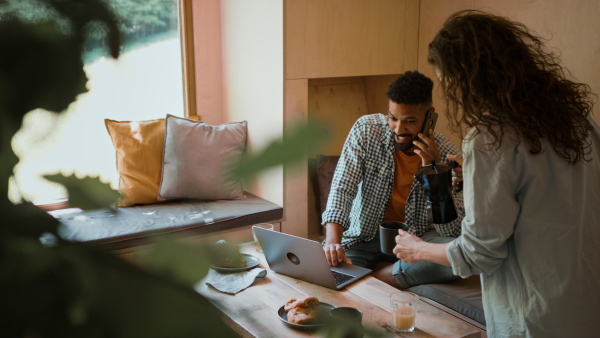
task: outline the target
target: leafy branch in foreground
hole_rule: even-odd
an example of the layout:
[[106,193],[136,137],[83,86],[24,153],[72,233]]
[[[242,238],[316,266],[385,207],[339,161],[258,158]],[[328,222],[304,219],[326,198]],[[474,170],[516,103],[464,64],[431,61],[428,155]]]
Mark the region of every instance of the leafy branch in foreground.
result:
[[329,139],[329,128],[324,124],[313,121],[309,121],[307,124],[296,124],[282,140],[276,140],[272,142],[261,152],[253,156],[247,156],[236,173],[242,177],[249,177],[265,169],[282,164],[293,165],[300,160],[305,158],[310,154],[322,148]]
[[119,197],[118,192],[114,190],[107,184],[101,182],[99,178],[86,177],[81,179],[76,177],[75,175],[67,176],[60,174],[53,175],[45,175],[44,178],[50,181],[63,185],[67,189],[69,198],[69,206],[75,208],[79,208],[83,210],[91,210],[110,205],[114,203]]
[[[66,34],[52,21],[25,23],[3,11],[0,20],[0,45],[11,53],[0,53],[0,193],[0,213],[4,216],[0,231],[0,308],[5,315],[2,321],[2,335],[9,337],[37,336],[42,337],[229,337],[236,336],[223,322],[212,304],[190,287],[207,273],[209,262],[232,253],[210,251],[210,245],[202,244],[193,248],[171,240],[159,241],[144,259],[147,265],[143,270],[88,244],[64,241],[59,235],[60,223],[47,213],[28,203],[14,205],[7,199],[8,181],[18,160],[11,149],[11,138],[19,129],[25,114],[34,109],[41,108],[54,112],[63,112],[85,89],[87,79],[80,56],[88,23],[98,21],[107,27],[108,49],[115,58],[119,55],[120,35],[114,16],[101,0],[48,0],[44,2],[73,27],[72,34]],[[247,176],[281,163],[293,164],[324,143],[329,133],[321,125],[309,124],[292,130],[281,142],[275,141],[261,153],[247,160],[239,175]],[[69,194],[71,206],[89,209],[107,207],[117,199],[118,194],[96,178],[79,179],[50,174],[46,179],[65,185]]]
[[[227,337],[235,336],[219,317],[212,304],[175,276],[167,276],[155,271],[146,271],[130,264],[112,254],[83,243],[73,243],[62,240],[59,235],[60,222],[30,203],[14,205],[7,199],[8,181],[18,160],[11,148],[11,138],[19,129],[26,113],[37,108],[60,113],[85,89],[86,77],[81,60],[85,26],[92,21],[101,21],[108,29],[108,45],[112,55],[117,58],[119,51],[119,33],[113,16],[101,0],[49,0],[45,3],[71,24],[74,30],[68,35],[50,21],[27,23],[21,22],[17,16],[3,11],[0,20],[0,43],[9,53],[0,53],[0,130],[0,213],[4,216],[0,233],[0,310],[4,315],[1,321],[2,335],[8,337],[190,337],[194,336]],[[116,193],[97,179],[78,179],[56,175],[48,178],[67,187],[72,205],[87,209],[104,207],[116,200]],[[205,265],[199,265],[199,272],[187,278],[197,278],[207,271]]]

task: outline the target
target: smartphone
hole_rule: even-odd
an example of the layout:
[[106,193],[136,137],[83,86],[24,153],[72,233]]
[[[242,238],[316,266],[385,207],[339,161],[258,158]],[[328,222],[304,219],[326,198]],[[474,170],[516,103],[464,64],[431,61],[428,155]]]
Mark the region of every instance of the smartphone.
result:
[[[438,116],[437,112],[431,111],[427,111],[421,132],[423,134],[428,137],[429,137],[429,129],[434,130],[437,122]],[[422,142],[422,140],[417,136],[416,140],[420,142]]]

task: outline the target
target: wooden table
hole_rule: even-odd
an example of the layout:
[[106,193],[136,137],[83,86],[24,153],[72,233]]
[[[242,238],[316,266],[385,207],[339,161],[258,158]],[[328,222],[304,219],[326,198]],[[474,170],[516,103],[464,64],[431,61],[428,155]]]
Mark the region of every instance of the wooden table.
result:
[[253,255],[261,259],[260,266],[268,271],[267,276],[263,278],[257,278],[250,287],[234,295],[225,294],[201,282],[196,289],[222,311],[225,322],[243,337],[317,337],[319,332],[306,332],[295,330],[285,325],[279,318],[277,311],[290,298],[298,296],[316,296],[321,301],[338,307],[347,306],[358,308],[363,312],[363,325],[384,333],[388,332],[390,337],[487,337],[486,332],[428,303],[420,301],[415,331],[411,333],[397,334],[393,332],[389,298],[390,294],[399,290],[373,277],[368,276],[354,283],[340,291],[336,291],[273,272],[269,269],[262,253],[257,253],[252,242],[241,245],[241,252]]

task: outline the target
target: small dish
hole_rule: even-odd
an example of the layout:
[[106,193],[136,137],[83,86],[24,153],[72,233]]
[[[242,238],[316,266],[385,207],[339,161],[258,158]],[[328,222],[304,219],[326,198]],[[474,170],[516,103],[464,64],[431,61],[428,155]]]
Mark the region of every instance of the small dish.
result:
[[287,320],[287,311],[285,311],[285,305],[280,307],[278,311],[278,315],[281,321],[282,321],[288,326],[295,329],[307,331],[314,330],[321,328],[324,326],[327,320],[332,309],[335,309],[336,307],[328,303],[321,302],[316,306],[321,309],[321,312],[315,321],[309,324],[300,324],[292,323]]
[[246,266],[244,267],[231,268],[229,267],[221,267],[213,265],[210,267],[217,271],[222,272],[228,273],[229,272],[239,272],[249,270],[259,265],[260,261],[260,259],[254,256],[246,254],[241,254],[242,258],[246,261]]

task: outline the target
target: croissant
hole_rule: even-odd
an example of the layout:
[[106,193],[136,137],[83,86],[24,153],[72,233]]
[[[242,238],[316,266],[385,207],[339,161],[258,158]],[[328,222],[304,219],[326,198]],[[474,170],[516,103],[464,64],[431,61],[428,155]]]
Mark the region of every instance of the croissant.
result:
[[319,305],[319,301],[317,297],[310,296],[306,297],[296,297],[292,298],[285,304],[284,308],[287,312],[287,320],[292,323],[301,324],[309,322],[317,317],[321,310],[321,309],[316,306]]
[[319,304],[319,301],[317,297],[311,296],[307,296],[309,297],[295,297],[290,299],[285,305],[284,310],[289,311],[294,308],[299,307],[311,307],[315,306]]
[[297,324],[303,324],[311,321],[317,317],[321,310],[320,308],[316,307],[297,307],[291,309],[287,314],[287,318],[289,322]]

